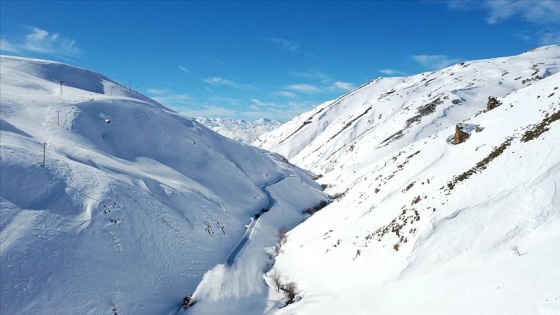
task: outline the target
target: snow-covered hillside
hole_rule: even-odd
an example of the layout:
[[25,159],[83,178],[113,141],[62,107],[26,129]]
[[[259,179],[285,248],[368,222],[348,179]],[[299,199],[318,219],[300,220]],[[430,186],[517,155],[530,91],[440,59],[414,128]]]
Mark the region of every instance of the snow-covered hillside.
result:
[[[226,138],[97,73],[56,62],[1,56],[0,222],[1,314],[167,314],[177,311],[183,297],[194,292],[206,272],[221,271],[221,282],[203,282],[197,291],[202,305],[211,290],[220,289],[211,300],[256,296],[257,302],[267,290],[260,277],[255,277],[269,260],[263,250],[277,242],[277,230],[281,227],[291,228],[302,221],[301,210],[326,198],[306,172],[288,163],[279,156]],[[236,281],[240,274],[250,274],[242,284]],[[264,207],[271,210],[258,216]]]
[[228,138],[246,143],[251,143],[264,133],[269,132],[279,127],[283,123],[279,121],[262,118],[255,121],[248,121],[236,119],[220,118],[207,118],[199,117],[195,120],[216,132]]
[[[279,310],[280,314],[560,314],[560,72],[560,46],[546,46],[517,56],[461,63],[443,70],[407,77],[375,79],[356,90],[303,114],[270,133],[261,136],[255,143],[286,156],[294,163],[323,176],[320,180],[331,194],[341,194],[340,198],[293,230],[275,266],[285,281],[297,282],[302,300]],[[453,145],[456,126],[459,122],[466,141]],[[498,97],[499,107],[485,111],[489,96]]]

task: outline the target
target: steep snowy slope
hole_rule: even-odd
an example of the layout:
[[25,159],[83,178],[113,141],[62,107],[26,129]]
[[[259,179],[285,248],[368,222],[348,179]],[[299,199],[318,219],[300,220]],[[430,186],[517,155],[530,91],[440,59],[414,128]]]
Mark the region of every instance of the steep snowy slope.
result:
[[258,138],[261,134],[272,131],[283,124],[279,121],[262,118],[255,121],[248,121],[235,119],[219,118],[207,118],[199,117],[195,120],[216,132],[228,138],[250,144]]
[[[434,73],[404,78],[378,79],[335,101],[323,105],[261,138],[260,143],[325,176],[321,180],[332,194],[342,193],[341,197],[292,231],[274,268],[283,274],[283,282],[297,282],[302,299],[276,312],[284,314],[560,314],[560,131],[560,46],[548,46],[514,57],[468,62]],[[456,123],[469,135],[465,143],[453,144]],[[488,96],[497,96],[502,105],[484,113]]]
[[[276,130],[261,136],[253,144],[281,154],[297,165],[334,179],[351,169],[362,167],[389,155],[397,150],[431,135],[474,115],[485,107],[489,96],[501,97],[560,71],[560,45],[543,47],[517,56],[461,63],[442,70],[408,77],[378,78],[333,101],[324,103],[286,123]],[[361,165],[348,164],[349,159]],[[342,163],[344,157],[350,158]]]
[[[276,243],[278,227],[290,228],[302,221],[301,210],[325,198],[307,173],[282,160],[279,156],[222,137],[198,123],[185,118],[97,73],[54,62],[2,56],[0,60],[1,70],[0,206],[1,314],[160,314],[177,310],[184,296],[192,294],[206,272],[219,264],[226,275],[240,269],[259,272],[267,259],[263,249]],[[251,283],[252,291],[236,287],[237,294],[258,294],[267,288],[261,282]],[[236,246],[246,233],[249,222],[251,229],[242,246]],[[264,207],[272,208],[258,218],[254,216]],[[222,287],[238,285],[226,279]]]

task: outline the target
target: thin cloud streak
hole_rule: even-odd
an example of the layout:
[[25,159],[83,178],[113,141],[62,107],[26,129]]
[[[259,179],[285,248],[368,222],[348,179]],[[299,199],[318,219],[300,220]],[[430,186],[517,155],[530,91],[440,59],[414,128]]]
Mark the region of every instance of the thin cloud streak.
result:
[[528,22],[537,24],[560,23],[560,2],[556,0],[525,1],[517,0],[494,0],[492,1],[486,1],[484,4],[485,9],[488,10],[489,15],[486,21],[490,24],[497,24],[509,19],[519,16]]
[[230,109],[225,107],[220,107],[212,105],[203,105],[205,106],[193,108],[189,107],[178,107],[176,106],[172,107],[173,110],[182,115],[191,118],[201,117],[212,118],[234,118],[238,117],[239,113],[235,110]]
[[166,94],[168,95],[164,95],[154,96],[151,98],[162,104],[169,107],[180,106],[188,105],[194,99],[188,94]]
[[444,55],[412,55],[411,57],[418,63],[424,67],[433,70],[438,70],[449,66],[461,61],[460,59],[452,58],[448,56]]
[[280,46],[283,50],[291,52],[295,52],[294,53],[299,51],[300,43],[301,42],[297,42],[284,39],[280,38],[265,38],[265,40],[272,42]]
[[483,1],[463,0],[446,1],[446,3],[449,9],[456,11],[470,11],[479,10],[486,11],[487,16],[485,21],[489,24],[498,24],[507,20],[517,18],[521,18],[527,22],[535,24],[560,23],[560,1],[554,0],[487,0]]
[[351,91],[355,89],[356,88],[354,84],[353,83],[337,81],[335,82],[334,82],[330,88],[336,90],[336,89],[346,91]]
[[206,79],[201,80],[204,82],[214,86],[224,85],[225,86],[229,86],[235,88],[249,88],[253,86],[249,84],[243,84],[230,80],[219,77],[210,77]]
[[146,90],[147,92],[148,93],[154,95],[162,95],[170,93],[170,91],[165,89],[161,89],[151,88]]
[[290,90],[303,93],[317,93],[321,92],[321,89],[318,87],[313,85],[307,84],[293,84],[291,85],[286,86],[283,88]]
[[405,75],[405,73],[401,71],[392,69],[383,69],[378,71],[380,72],[380,73],[391,76]]
[[75,40],[62,37],[57,33],[53,33],[36,27],[29,27],[29,32],[25,35],[23,39],[17,40],[11,40],[4,38],[0,41],[0,50],[16,53],[26,52],[39,53],[49,55],[60,55],[68,57],[76,57],[80,55],[81,51],[77,46]]
[[287,91],[277,91],[279,92],[274,92],[270,95],[276,96],[287,97],[291,98],[295,98],[297,95],[294,93]]

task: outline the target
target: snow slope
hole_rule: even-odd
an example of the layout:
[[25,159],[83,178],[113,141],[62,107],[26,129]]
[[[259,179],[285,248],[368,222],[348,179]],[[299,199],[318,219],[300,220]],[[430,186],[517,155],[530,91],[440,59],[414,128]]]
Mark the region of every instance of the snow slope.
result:
[[[261,137],[255,143],[284,155],[293,162],[324,176],[320,180],[331,194],[340,193],[341,197],[289,233],[289,239],[275,265],[285,282],[295,281],[300,289],[301,300],[275,312],[281,314],[560,314],[560,77],[560,46],[547,46],[516,56],[462,63],[439,71],[401,78],[379,78],[332,102],[325,103]],[[458,122],[469,135],[465,143],[450,144]],[[497,96],[502,105],[484,113],[488,96]]]
[[[195,121],[184,118],[154,101],[94,72],[50,61],[1,56],[0,219],[1,314],[160,314],[168,314],[177,310],[184,296],[193,294],[206,272],[222,268],[225,276],[223,286],[233,295],[256,296],[267,289],[260,278],[257,282],[246,281],[253,291],[237,287],[227,275],[260,270],[267,260],[264,249],[277,241],[276,231],[280,227],[292,228],[302,220],[301,210],[326,197],[306,172],[288,163],[277,155],[224,138]],[[232,255],[232,250],[244,235],[251,220],[253,227],[245,245]],[[254,215],[268,204],[271,210],[254,221]],[[228,259],[234,264],[223,267]],[[201,306],[205,296],[200,293]]]
[[272,131],[282,125],[282,122],[275,120],[271,120],[263,118],[253,121],[248,121],[236,119],[220,118],[207,118],[199,117],[195,120],[216,132],[228,138],[250,144],[258,138],[261,134]]

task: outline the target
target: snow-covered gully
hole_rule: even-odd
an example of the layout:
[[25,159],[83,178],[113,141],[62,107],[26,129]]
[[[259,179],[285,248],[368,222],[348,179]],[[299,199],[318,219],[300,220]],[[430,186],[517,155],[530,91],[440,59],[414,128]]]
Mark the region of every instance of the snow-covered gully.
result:
[[[287,177],[295,177],[292,175],[283,175],[266,184],[262,185],[260,189],[265,193],[267,199],[266,205],[262,208],[258,210],[252,218],[250,218],[250,222],[247,226],[246,231],[229,254],[225,264],[228,268],[232,268],[235,262],[238,255],[243,249],[247,243],[250,238],[253,234],[254,229],[262,215],[267,212],[273,207],[276,202],[272,195],[268,189],[268,187],[275,185],[282,181]],[[179,310],[184,307],[185,309],[193,306],[197,301],[196,297],[198,289],[194,292],[192,299],[190,297],[188,298],[190,302],[183,305],[179,308]],[[209,272],[224,265],[219,264],[213,268]],[[203,279],[200,283],[204,282],[204,277]],[[172,314],[176,312],[172,312]]]
[[284,175],[269,183],[264,185],[261,187],[262,191],[266,194],[267,198],[267,203],[264,208],[258,211],[250,220],[250,222],[247,226],[247,230],[239,241],[230,253],[226,261],[226,265],[231,267],[234,263],[236,258],[239,253],[243,248],[251,235],[253,230],[261,215],[271,209],[274,204],[275,200],[267,189],[268,187],[276,184],[283,180],[288,176]]

